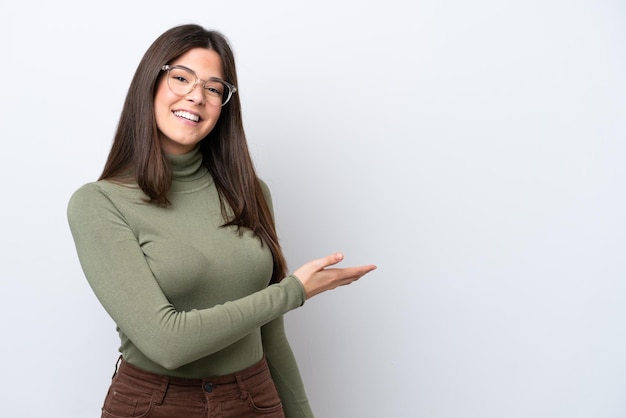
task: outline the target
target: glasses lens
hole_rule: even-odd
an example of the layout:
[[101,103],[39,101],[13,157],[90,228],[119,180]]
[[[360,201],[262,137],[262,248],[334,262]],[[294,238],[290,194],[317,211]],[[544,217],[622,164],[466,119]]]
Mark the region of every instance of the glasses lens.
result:
[[185,95],[191,92],[196,83],[197,79],[194,74],[184,69],[180,68],[171,68],[168,73],[168,80],[167,80],[169,88],[176,94],[181,95]]
[[[194,89],[198,80],[195,74],[186,69],[178,67],[169,68],[167,83],[172,92],[178,95],[187,95]],[[231,95],[229,87],[222,82],[216,79],[210,79],[205,82],[203,91],[208,102],[215,105],[224,105],[229,99]]]
[[215,104],[219,104],[221,105],[225,103],[225,100],[228,96],[228,87],[218,80],[210,79],[205,83],[204,87],[205,95],[210,103]]

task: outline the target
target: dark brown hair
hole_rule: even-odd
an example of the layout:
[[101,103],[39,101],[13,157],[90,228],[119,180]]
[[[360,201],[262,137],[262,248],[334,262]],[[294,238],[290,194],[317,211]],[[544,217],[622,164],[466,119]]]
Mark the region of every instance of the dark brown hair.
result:
[[[193,48],[206,48],[215,51],[221,58],[225,80],[237,86],[237,77],[234,56],[228,41],[220,32],[207,30],[200,26],[189,24],[171,28],[158,37],[148,49],[140,62],[129,87],[111,149],[103,171],[99,179],[120,180],[128,177],[133,178],[147,196],[149,202],[161,206],[169,206],[167,197],[172,181],[171,167],[162,149],[154,112],[154,98],[163,65],[171,62]],[[213,178],[219,193],[221,208],[225,221],[224,225],[250,229],[264,243],[270,248],[274,262],[272,282],[279,282],[287,272],[286,262],[278,241],[275,225],[250,156],[243,127],[239,95],[235,94],[222,109],[221,114],[214,128],[200,143],[203,160]],[[233,216],[228,219],[225,202],[232,208]]]

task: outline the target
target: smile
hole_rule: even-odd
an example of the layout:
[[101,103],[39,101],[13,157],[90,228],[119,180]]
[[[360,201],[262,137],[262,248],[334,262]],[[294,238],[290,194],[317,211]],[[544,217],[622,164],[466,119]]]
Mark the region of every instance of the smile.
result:
[[194,122],[198,122],[200,121],[200,117],[199,116],[186,111],[178,110],[173,112],[174,115]]

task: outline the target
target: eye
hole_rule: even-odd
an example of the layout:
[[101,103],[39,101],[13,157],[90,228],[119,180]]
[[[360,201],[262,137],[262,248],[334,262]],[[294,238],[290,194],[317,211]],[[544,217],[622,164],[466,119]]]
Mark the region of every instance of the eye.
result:
[[205,86],[205,90],[207,94],[218,97],[222,95],[223,87],[221,84],[217,83],[207,83]]
[[188,79],[184,76],[179,74],[172,74],[172,76],[171,78],[175,81],[182,84],[187,83],[188,83]]
[[181,85],[187,85],[194,82],[194,75],[188,71],[182,68],[172,68],[170,71],[170,82]]

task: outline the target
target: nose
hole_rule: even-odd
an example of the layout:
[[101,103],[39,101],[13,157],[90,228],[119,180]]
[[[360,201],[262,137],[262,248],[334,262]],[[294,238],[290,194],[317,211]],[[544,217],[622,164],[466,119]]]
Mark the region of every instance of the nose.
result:
[[203,104],[206,99],[204,92],[204,87],[203,83],[199,81],[194,85],[192,89],[187,95],[187,99],[192,101],[197,104]]

